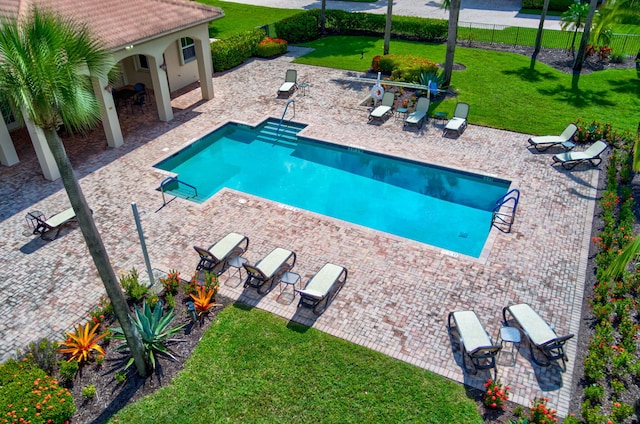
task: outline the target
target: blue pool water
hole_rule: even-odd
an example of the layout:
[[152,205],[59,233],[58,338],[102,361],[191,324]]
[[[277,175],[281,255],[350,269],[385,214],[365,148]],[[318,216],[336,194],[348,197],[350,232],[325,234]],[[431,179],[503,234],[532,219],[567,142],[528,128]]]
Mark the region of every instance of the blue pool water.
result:
[[509,181],[462,172],[312,140],[295,136],[305,125],[289,123],[281,127],[276,139],[278,121],[268,120],[256,128],[234,123],[229,123],[154,166],[175,173],[180,181],[197,187],[197,197],[186,185],[174,184],[175,194],[201,203],[224,187],[230,188],[303,209],[308,210],[474,257],[479,257],[489,233],[492,210],[496,201],[508,191]]

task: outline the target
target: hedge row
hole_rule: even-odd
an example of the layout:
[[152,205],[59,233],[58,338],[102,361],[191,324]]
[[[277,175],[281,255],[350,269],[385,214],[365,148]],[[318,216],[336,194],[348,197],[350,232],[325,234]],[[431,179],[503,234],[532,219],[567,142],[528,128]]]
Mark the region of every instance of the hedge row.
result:
[[[564,12],[574,3],[574,0],[550,0],[549,5],[549,10]],[[544,0],[522,0],[522,7],[526,9],[542,9],[543,7]]]
[[214,67],[214,71],[218,72],[233,68],[239,65],[255,54],[258,44],[265,38],[266,34],[263,29],[257,28],[256,29],[222,40],[215,41],[210,44],[212,59]]
[[[356,13],[330,9],[325,12],[325,27],[328,32],[334,34],[357,35],[383,35],[386,24],[386,15],[363,13]],[[412,17],[393,16],[391,37],[423,41],[439,42],[446,40],[448,25],[446,20]],[[316,39],[321,36],[320,10],[314,9],[290,17],[275,23],[275,28],[279,37],[285,39],[290,43],[298,43],[310,41]]]

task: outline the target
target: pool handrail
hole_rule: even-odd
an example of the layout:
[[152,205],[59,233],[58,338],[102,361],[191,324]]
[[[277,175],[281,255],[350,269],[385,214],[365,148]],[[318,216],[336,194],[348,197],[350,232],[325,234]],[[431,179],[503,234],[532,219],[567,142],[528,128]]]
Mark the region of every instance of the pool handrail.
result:
[[198,192],[196,187],[183,181],[171,176],[168,176],[161,181],[160,186],[160,190],[162,194],[163,201],[163,205],[164,207],[167,203],[165,197],[165,192],[164,190],[165,186],[172,182],[175,182],[179,184],[183,184],[193,189],[195,193],[195,197],[199,196],[198,195]]

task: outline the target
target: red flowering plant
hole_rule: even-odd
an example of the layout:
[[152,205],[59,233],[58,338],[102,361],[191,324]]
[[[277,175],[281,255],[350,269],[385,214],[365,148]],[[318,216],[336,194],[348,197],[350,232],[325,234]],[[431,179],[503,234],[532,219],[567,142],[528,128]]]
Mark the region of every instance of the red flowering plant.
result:
[[549,399],[541,397],[540,398],[536,397],[533,401],[530,410],[530,418],[529,423],[534,424],[548,424],[557,423],[556,410],[552,409],[547,406]]
[[286,40],[275,38],[265,37],[258,45],[256,48],[256,56],[261,57],[267,58],[275,56],[282,54],[286,52],[288,48],[288,44]]
[[167,293],[175,294],[180,283],[179,271],[175,270],[170,270],[166,278],[160,278],[160,283],[164,286],[166,294]]
[[504,386],[497,380],[490,379],[483,385],[486,387],[486,391],[483,397],[483,402],[487,407],[494,408],[502,408],[504,400],[508,400],[508,392],[511,388],[508,386]]

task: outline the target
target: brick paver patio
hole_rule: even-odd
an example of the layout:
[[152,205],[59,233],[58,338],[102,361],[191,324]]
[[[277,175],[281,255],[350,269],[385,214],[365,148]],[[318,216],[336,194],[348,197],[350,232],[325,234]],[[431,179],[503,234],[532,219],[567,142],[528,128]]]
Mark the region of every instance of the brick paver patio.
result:
[[[145,268],[130,205],[134,201],[143,212],[142,221],[153,266],[162,270],[177,269],[185,279],[191,277],[198,258],[191,245],[209,245],[230,231],[242,232],[251,239],[246,256],[252,264],[278,245],[295,251],[299,258],[294,270],[306,280],[327,261],[343,265],[350,271],[346,286],[320,318],[278,301],[278,288],[263,297],[223,277],[221,293],[375,350],[478,388],[489,375],[466,376],[462,371],[457,344],[450,339],[445,322],[449,311],[474,309],[494,339],[499,333],[502,306],[528,302],[561,333],[578,333],[598,171],[584,168],[568,172],[550,167],[551,154],[531,153],[526,147],[527,135],[470,125],[459,139],[442,138],[442,124],[431,122],[420,131],[405,131],[393,118],[381,125],[367,124],[367,108],[358,105],[369,95],[370,86],[347,79],[354,73],[289,63],[290,55],[273,60],[252,60],[232,71],[214,76],[215,100],[203,102],[197,87],[173,99],[175,121],[159,123],[151,106],[143,116],[122,114],[125,146],[109,150],[101,133],[64,140],[116,272]],[[306,96],[295,93],[296,121],[307,124],[305,136],[511,180],[523,194],[512,233],[503,234],[493,228],[481,259],[475,259],[224,188],[201,206],[178,198],[164,207],[157,188],[164,175],[153,164],[230,120],[254,125],[282,114],[285,102],[275,95],[288,67],[298,69],[298,81],[311,84]],[[77,225],[69,225],[57,240],[50,242],[24,236],[26,212],[35,209],[51,214],[70,206],[60,181],[44,181],[29,141],[18,146],[21,162],[12,168],[0,167],[1,290],[0,295],[0,357],[5,360],[18,348],[41,336],[59,338],[61,332],[84,320],[104,292]],[[563,416],[567,413],[576,351],[575,339],[568,343],[569,362],[565,373],[557,367],[541,368],[531,363],[525,342],[514,366],[499,365],[499,378],[512,387],[512,399],[526,406],[537,395],[544,394]]]

